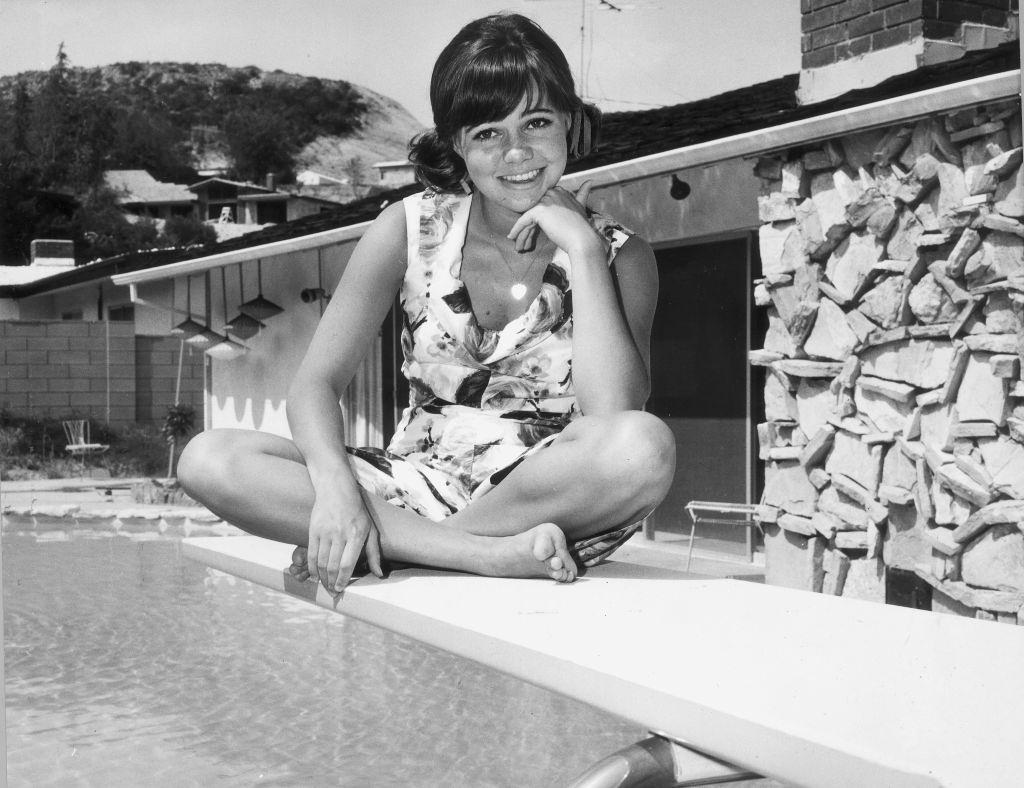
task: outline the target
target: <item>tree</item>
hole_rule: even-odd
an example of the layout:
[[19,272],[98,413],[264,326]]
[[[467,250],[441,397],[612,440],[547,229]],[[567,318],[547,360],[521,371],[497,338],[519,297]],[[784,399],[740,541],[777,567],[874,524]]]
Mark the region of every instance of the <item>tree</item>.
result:
[[294,139],[287,124],[279,115],[260,108],[243,108],[230,113],[224,120],[225,137],[236,177],[256,182],[262,181],[267,173],[273,173],[284,179],[292,170],[296,148]]

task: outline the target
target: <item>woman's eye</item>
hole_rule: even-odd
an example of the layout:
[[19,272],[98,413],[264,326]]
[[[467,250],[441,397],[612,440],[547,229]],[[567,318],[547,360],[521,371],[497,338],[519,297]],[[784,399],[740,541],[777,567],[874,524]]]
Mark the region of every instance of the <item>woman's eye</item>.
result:
[[483,129],[474,134],[473,137],[474,140],[485,141],[492,139],[497,133],[494,129]]
[[552,123],[552,120],[549,118],[535,118],[530,121],[527,128],[536,129],[541,129],[549,127]]

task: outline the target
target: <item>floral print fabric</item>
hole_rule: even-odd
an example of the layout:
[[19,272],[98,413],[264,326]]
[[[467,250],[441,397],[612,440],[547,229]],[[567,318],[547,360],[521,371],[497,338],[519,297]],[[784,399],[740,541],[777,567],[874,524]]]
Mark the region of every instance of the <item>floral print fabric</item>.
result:
[[[387,500],[436,521],[449,516],[489,490],[528,455],[545,447],[579,413],[572,381],[572,277],[568,257],[559,249],[544,273],[541,290],[524,314],[495,331],[478,325],[468,291],[460,276],[472,195],[428,191],[405,199],[408,232],[407,269],[399,298],[404,312],[403,371],[410,384],[410,403],[387,450],[351,449],[354,468],[362,484]],[[594,214],[590,221],[607,242],[609,264],[629,235],[609,219]]]

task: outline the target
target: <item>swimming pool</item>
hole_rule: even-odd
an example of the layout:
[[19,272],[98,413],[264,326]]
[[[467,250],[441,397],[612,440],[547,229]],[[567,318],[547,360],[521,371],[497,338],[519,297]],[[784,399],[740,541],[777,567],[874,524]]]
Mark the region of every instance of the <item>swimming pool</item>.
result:
[[646,732],[629,723],[425,645],[207,569],[181,557],[179,542],[168,538],[82,537],[46,539],[4,534],[3,543],[8,770],[10,786],[135,785],[182,786],[312,785],[375,786],[552,786],[564,784],[600,758],[643,737]]

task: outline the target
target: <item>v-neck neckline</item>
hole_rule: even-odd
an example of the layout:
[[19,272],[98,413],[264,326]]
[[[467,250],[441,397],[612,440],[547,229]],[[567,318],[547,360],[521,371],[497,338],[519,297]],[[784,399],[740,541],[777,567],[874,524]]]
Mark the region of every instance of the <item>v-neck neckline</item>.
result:
[[[465,209],[465,217],[461,229],[462,234],[461,243],[457,245],[455,260],[452,269],[452,277],[459,287],[465,289],[466,297],[469,307],[468,315],[474,326],[482,332],[493,335],[499,335],[503,333],[511,326],[522,321],[533,312],[542,293],[540,288],[534,297],[527,305],[525,310],[500,328],[489,328],[481,324],[476,313],[474,304],[467,285],[462,276],[465,247],[468,241],[469,228],[475,194],[469,194],[467,200],[468,204]],[[542,283],[554,261],[554,254],[545,267],[542,277]]]

